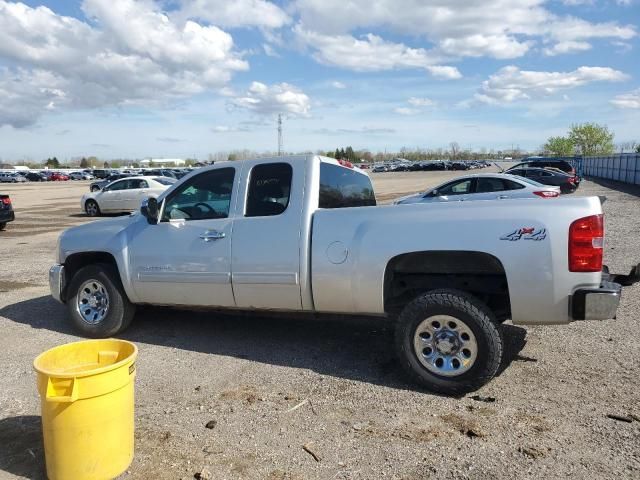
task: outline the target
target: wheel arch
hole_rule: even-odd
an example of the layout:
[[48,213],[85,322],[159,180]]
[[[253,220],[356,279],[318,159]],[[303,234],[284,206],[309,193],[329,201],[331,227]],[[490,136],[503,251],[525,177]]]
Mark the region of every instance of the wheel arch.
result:
[[478,251],[442,250],[417,251],[400,254],[390,259],[385,269],[383,287],[384,308],[386,313],[393,314],[399,312],[404,305],[420,294],[433,289],[450,288],[467,292],[479,298],[489,306],[500,321],[510,318],[511,310],[507,276],[502,262],[492,254]]
[[123,282],[122,276],[115,257],[111,253],[102,251],[93,251],[91,252],[80,252],[69,255],[64,261],[65,273],[65,288],[61,294],[64,301],[67,297],[67,293],[66,289],[71,282],[76,273],[82,268],[89,265],[102,264],[107,264],[113,267],[116,271],[119,279],[122,284]]

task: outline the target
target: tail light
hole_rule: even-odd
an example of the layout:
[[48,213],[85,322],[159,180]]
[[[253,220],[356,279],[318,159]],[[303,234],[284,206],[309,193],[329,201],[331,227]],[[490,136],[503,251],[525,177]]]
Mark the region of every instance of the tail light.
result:
[[11,205],[11,201],[9,197],[5,197],[3,198],[2,199],[2,203],[5,205]]
[[338,159],[338,163],[344,167],[349,168],[353,168],[353,164],[350,162],[342,159]]
[[586,217],[576,220],[570,225],[569,232],[568,260],[570,272],[598,272],[602,270],[604,237],[604,222],[603,215],[599,214]]
[[533,193],[538,196],[544,198],[555,198],[560,196],[560,193],[556,191],[534,191]]
[[573,177],[569,177],[568,181],[571,183],[576,183],[577,179],[575,176],[571,176]]

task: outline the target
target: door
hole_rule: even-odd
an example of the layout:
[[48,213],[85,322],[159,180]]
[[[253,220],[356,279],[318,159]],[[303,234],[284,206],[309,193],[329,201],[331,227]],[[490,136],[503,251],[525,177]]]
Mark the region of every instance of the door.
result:
[[234,296],[238,307],[293,310],[301,310],[300,271],[300,242],[309,241],[300,237],[305,169],[305,163],[297,163],[294,169],[292,164],[286,161],[268,163],[244,162],[242,178],[243,191],[240,198],[246,198],[246,202],[239,202],[234,222],[234,234],[232,256],[232,276]]
[[234,187],[236,166],[203,171],[167,195],[161,204],[160,221],[155,225],[149,225],[143,217],[138,223],[129,245],[129,261],[135,290],[141,302],[157,304],[231,307],[235,306],[231,281],[231,253],[233,222],[230,213],[232,202],[237,194]]
[[520,191],[524,189],[525,187],[516,182],[506,179],[491,177],[478,177],[476,181],[475,194],[471,197],[475,200],[482,200],[503,199],[514,198],[522,196]]
[[468,196],[473,192],[474,179],[470,178],[454,181],[446,184],[437,190],[436,197],[436,201],[462,201],[467,200]]
[[143,179],[127,179],[128,184],[126,189],[122,191],[124,207],[127,211],[134,211],[139,209],[142,201],[147,195],[149,188],[148,182]]
[[128,180],[120,180],[112,183],[103,189],[101,193],[99,193],[97,198],[101,211],[123,211],[123,192],[128,188]]

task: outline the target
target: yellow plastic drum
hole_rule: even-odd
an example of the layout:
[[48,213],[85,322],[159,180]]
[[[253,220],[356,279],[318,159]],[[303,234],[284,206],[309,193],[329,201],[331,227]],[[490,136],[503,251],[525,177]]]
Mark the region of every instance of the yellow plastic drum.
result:
[[41,398],[42,421],[47,473],[50,480],[78,480],[111,479],[125,471],[133,460],[134,446],[134,385],[137,348],[134,344],[123,340],[109,339],[76,342],[56,347],[41,354],[34,360],[34,368],[37,373],[38,390]]

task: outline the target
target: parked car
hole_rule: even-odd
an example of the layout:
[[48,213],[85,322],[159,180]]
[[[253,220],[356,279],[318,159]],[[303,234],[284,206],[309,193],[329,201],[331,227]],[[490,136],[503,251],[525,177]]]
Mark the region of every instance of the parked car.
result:
[[95,181],[90,184],[89,189],[91,192],[95,192],[99,191],[112,182],[121,179],[130,177],[132,175],[121,173],[113,174],[101,180]]
[[111,171],[104,169],[93,169],[92,173],[95,178],[98,179],[104,179],[111,175]]
[[15,215],[13,209],[11,200],[9,195],[0,194],[0,231],[5,230],[8,222],[14,221]]
[[25,176],[26,180],[33,182],[44,182],[48,181],[48,177],[45,175],[39,172],[27,172]]
[[133,320],[137,305],[174,305],[183,308],[238,309],[297,312],[301,316],[325,312],[386,317],[395,330],[395,348],[400,366],[421,386],[445,394],[460,395],[486,384],[499,370],[508,338],[500,324],[508,319],[519,325],[546,325],[615,318],[623,286],[640,281],[640,265],[628,275],[603,274],[604,217],[599,197],[558,198],[553,209],[546,202],[524,199],[460,203],[377,207],[372,183],[364,171],[327,157],[301,155],[236,162],[219,162],[184,179],[141,207],[139,214],[72,227],[59,236],[55,263],[49,271],[51,296],[67,305],[70,322],[82,334],[92,337],[111,337],[125,330]]
[[26,180],[23,176],[18,174],[18,173],[13,172],[9,173],[4,173],[0,172],[0,183],[22,183],[26,182]]
[[[541,168],[556,169],[572,176],[576,176],[576,170],[570,163],[564,160],[543,158],[538,159],[534,157],[532,158],[527,158],[515,165],[509,168],[509,170],[524,168]],[[579,179],[576,180],[579,184]]]
[[377,173],[386,172],[387,170],[387,166],[382,164],[377,164],[372,168],[372,172]]
[[144,175],[149,176],[163,176],[171,178],[177,179],[177,177],[173,171],[168,169],[149,169],[151,170],[146,170],[144,171]]
[[88,193],[83,196],[81,200],[81,208],[90,216],[99,216],[103,213],[110,213],[131,212],[139,209],[142,201],[149,197],[156,197],[166,190],[176,180],[163,177],[153,177],[145,176],[143,177],[127,177],[123,179],[117,180],[107,185],[100,191]]
[[48,176],[49,181],[67,181],[69,180],[69,176],[63,173],[59,172],[49,172],[44,174]]
[[512,198],[556,198],[560,196],[560,187],[544,185],[529,179],[506,174],[496,174],[479,174],[463,176],[447,182],[425,192],[404,197],[394,201],[394,204],[409,204],[453,201],[507,199]]
[[517,169],[508,169],[509,174],[527,178],[546,185],[550,185],[559,186],[562,193],[573,193],[578,187],[577,176],[566,174],[562,172],[555,171],[543,168],[517,168]]
[[68,177],[72,180],[93,180],[94,176],[90,174],[83,172],[71,172]]
[[451,165],[451,170],[469,170],[470,168],[469,164],[468,164],[465,162],[452,162]]

